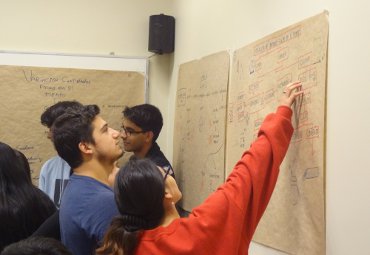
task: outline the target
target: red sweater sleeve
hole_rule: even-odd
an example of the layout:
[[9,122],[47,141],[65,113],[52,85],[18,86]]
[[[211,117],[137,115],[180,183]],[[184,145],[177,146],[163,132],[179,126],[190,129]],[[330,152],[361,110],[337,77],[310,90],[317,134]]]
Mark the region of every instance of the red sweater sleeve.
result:
[[[228,227],[229,222],[235,219],[234,223],[243,226],[239,229],[247,235],[241,234],[248,243],[250,241],[256,228],[258,223],[264,212],[270,199],[276,183],[279,172],[279,168],[284,158],[288,148],[293,131],[291,120],[292,110],[286,106],[280,106],[275,113],[267,115],[258,133],[258,137],[237,163],[224,184],[201,205],[193,211],[193,216],[204,216],[209,219],[216,218],[222,221],[225,220],[223,228]],[[234,224],[230,222],[230,226]]]
[[136,254],[200,254],[204,255],[247,254],[250,242],[257,225],[269,201],[276,183],[280,165],[287,151],[293,131],[291,120],[292,110],[288,107],[280,106],[275,113],[267,116],[260,129],[257,139],[243,155],[236,165],[224,184],[208,197],[205,202],[193,210],[189,217],[175,220],[168,226],[146,231],[142,237]]
[[[257,140],[252,144],[249,150],[244,153],[241,160],[236,164],[235,169],[240,169],[248,172],[248,177],[243,179],[241,185],[246,185],[246,202],[239,199],[235,200],[241,210],[246,212],[245,224],[248,235],[248,239],[251,239],[259,221],[263,214],[267,206],[275,187],[279,172],[279,168],[286,154],[293,132],[293,128],[291,124],[291,118],[292,112],[289,107],[281,106],[277,110],[276,114],[271,114],[267,116],[260,129]],[[233,173],[229,177],[230,181],[235,178]],[[236,176],[240,171],[235,171]]]

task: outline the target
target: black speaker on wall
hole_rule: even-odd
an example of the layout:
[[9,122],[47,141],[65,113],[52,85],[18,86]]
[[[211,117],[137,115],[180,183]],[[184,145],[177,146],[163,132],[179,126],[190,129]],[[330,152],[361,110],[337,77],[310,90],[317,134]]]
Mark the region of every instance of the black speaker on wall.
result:
[[159,54],[168,53],[172,53],[174,50],[175,28],[175,18],[171,16],[162,14],[158,15],[151,15],[149,22],[149,36],[148,51]]

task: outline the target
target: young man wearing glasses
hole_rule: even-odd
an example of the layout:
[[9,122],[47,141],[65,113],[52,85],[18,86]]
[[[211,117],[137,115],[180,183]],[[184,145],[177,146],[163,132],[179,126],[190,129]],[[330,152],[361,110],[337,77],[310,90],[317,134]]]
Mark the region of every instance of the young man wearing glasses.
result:
[[123,124],[121,130],[121,134],[123,141],[125,151],[132,152],[134,153],[134,157],[139,158],[149,158],[158,166],[169,172],[170,175],[174,177],[174,172],[171,165],[156,142],[163,125],[163,119],[161,113],[157,107],[149,104],[143,104],[130,107],[126,107],[123,112]]
[[[173,168],[165,156],[156,142],[163,125],[163,119],[160,110],[155,106],[148,104],[143,104],[130,107],[126,107],[123,111],[123,123],[121,129],[121,134],[123,141],[125,151],[131,152],[135,153],[133,157],[140,159],[143,158],[147,158],[151,160],[165,171],[166,175],[170,175],[175,179]],[[181,217],[186,217],[190,214],[179,206],[176,206]]]

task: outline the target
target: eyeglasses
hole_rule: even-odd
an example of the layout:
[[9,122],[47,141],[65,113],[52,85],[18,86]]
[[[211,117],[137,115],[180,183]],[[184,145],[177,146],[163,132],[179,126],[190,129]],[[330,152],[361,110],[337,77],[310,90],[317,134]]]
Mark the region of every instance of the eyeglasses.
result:
[[163,168],[163,169],[165,173],[163,178],[165,181],[167,177],[172,171],[171,167],[167,167],[169,166]]
[[121,126],[120,131],[120,132],[125,134],[128,138],[129,137],[133,134],[138,134],[148,132],[143,130],[141,131],[136,131],[130,128],[126,128],[123,126]]

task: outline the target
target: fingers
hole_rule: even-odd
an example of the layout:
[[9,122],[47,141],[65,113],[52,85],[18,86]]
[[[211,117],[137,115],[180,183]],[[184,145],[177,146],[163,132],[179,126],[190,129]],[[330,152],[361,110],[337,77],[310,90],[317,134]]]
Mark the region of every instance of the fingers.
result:
[[287,85],[286,86],[283,92],[285,94],[289,97],[293,91],[297,90],[296,89],[300,91],[302,86],[302,83],[299,81],[295,81],[297,82],[293,82]]
[[291,83],[286,86],[283,92],[283,95],[281,99],[281,104],[284,105],[291,107],[292,103],[293,104],[297,97],[303,95],[302,84],[300,81],[296,81]]

